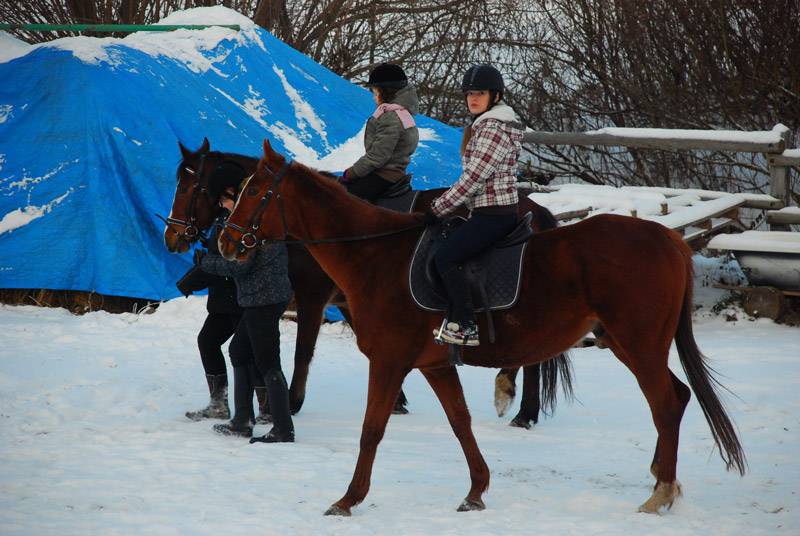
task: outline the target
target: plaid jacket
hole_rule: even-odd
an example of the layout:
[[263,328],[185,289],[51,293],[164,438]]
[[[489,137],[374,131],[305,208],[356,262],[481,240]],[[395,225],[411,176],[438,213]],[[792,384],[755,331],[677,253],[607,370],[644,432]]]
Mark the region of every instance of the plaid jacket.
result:
[[431,208],[435,215],[442,216],[452,211],[461,204],[465,204],[471,213],[475,208],[513,205],[518,202],[516,181],[517,163],[521,150],[523,127],[510,107],[501,102],[477,118],[471,127],[473,131],[462,158],[462,174],[458,181],[437,199],[433,203]]

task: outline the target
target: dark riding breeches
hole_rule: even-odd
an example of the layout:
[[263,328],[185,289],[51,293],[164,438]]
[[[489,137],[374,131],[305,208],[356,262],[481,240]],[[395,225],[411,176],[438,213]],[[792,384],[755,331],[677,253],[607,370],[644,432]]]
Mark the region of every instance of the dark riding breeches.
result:
[[234,333],[239,322],[241,316],[221,313],[209,313],[197,337],[198,346],[205,373],[209,375],[225,375],[227,370],[224,354],[221,347]]
[[254,373],[259,377],[263,377],[272,368],[281,369],[280,352],[280,320],[289,303],[283,302],[262,306],[244,308],[244,314],[237,328],[230,345],[231,362],[234,367],[241,366],[254,366]]
[[518,214],[500,215],[490,215],[475,213],[466,222],[456,229],[435,255],[434,259],[438,271],[441,277],[451,268],[478,254],[506,235],[513,230],[518,220]]

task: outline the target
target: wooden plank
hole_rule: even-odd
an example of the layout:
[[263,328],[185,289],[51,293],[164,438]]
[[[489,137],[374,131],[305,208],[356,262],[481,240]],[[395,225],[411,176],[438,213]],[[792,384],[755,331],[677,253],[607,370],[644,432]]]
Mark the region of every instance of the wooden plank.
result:
[[[748,292],[748,293],[759,287],[746,287],[729,285],[717,284],[713,284],[712,287],[715,288],[727,290],[732,290]],[[785,295],[792,296],[800,296],[800,291],[786,290],[776,289],[780,292]]]
[[[523,135],[523,143],[537,143],[547,145],[608,146],[634,147],[661,150],[705,150],[762,153],[782,153],[786,148],[786,143],[776,130],[764,132],[712,131],[693,130],[673,131],[666,129],[655,129],[663,133],[653,133],[654,129],[642,129],[607,128],[588,132],[562,132],[526,131]],[[752,140],[765,133],[775,141],[766,142],[748,141],[748,135]]]
[[766,223],[771,225],[775,224],[782,225],[787,225],[800,224],[800,212],[776,211],[766,211]]

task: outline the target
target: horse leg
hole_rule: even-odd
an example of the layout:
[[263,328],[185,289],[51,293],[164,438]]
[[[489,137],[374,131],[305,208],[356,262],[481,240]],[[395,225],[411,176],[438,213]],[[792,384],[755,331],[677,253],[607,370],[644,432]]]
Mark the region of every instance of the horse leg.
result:
[[484,510],[485,506],[482,500],[482,496],[489,486],[489,470],[477,444],[471,428],[471,417],[465,401],[462,387],[455,367],[442,368],[421,370],[424,376],[433,389],[443,407],[449,422],[464,452],[470,470],[471,486],[469,493],[459,507],[458,511]]
[[[678,379],[667,367],[668,347],[660,351],[652,351],[640,350],[635,353],[625,351],[612,334],[605,334],[603,338],[605,343],[615,354],[633,373],[649,405],[658,436],[654,456],[650,470],[656,477],[656,482],[652,496],[637,509],[641,512],[657,514],[663,507],[670,509],[674,501],[681,493],[681,486],[676,476],[680,424],[691,395],[689,388]],[[660,345],[653,343],[649,348],[655,348]],[[631,359],[630,355],[637,355],[637,360]]]
[[409,371],[387,366],[377,366],[371,360],[369,371],[369,383],[366,412],[362,429],[359,454],[353,477],[345,495],[325,512],[325,515],[338,515],[347,516],[351,515],[351,508],[363,501],[369,489],[371,474],[377,447],[383,437],[388,420],[404,379]]
[[325,307],[328,301],[328,295],[295,291],[295,298],[297,313],[297,330],[294,360],[294,369],[289,390],[289,396],[291,413],[295,414],[299,412],[304,402],[310,363],[312,359],[316,343],[322,322]]
[[523,380],[522,397],[519,412],[510,423],[511,426],[519,427],[527,429],[531,429],[531,423],[537,424],[540,410],[540,400],[539,396],[540,388],[540,375],[541,365],[537,363],[523,367]]
[[504,368],[499,371],[495,380],[495,399],[494,403],[498,417],[503,417],[514,401],[516,394],[516,387],[515,383],[516,377],[520,369],[518,368]]

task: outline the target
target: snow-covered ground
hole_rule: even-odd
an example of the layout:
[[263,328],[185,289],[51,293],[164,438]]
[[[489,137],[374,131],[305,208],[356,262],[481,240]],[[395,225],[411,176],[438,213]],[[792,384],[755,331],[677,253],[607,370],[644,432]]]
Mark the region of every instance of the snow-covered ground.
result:
[[[709,309],[721,292],[703,284],[719,267],[705,260],[698,268],[696,335],[701,349],[712,358],[724,384],[736,395],[727,398],[751,467],[745,478],[725,471],[698,406],[692,401],[683,421],[678,472],[685,493],[668,513],[658,516],[637,513],[635,508],[649,497],[653,480],[648,471],[656,436],[647,407],[632,375],[606,349],[574,349],[577,402],[561,403],[555,414],[528,431],[507,426],[509,418],[498,418],[492,405],[494,369],[459,368],[472,414],[474,432],[493,475],[484,512],[456,513],[469,487],[467,465],[437,401],[420,374],[414,370],[405,383],[411,414],[392,417],[376,459],[371,490],[351,518],[327,517],[322,513],[345,493],[355,465],[366,395],[368,362],[357,350],[352,332],[340,323],[324,325],[311,371],[305,407],[295,418],[297,444],[264,445],[214,434],[211,422],[190,422],[183,412],[206,405],[208,397],[195,340],[205,314],[204,297],[179,298],[162,304],[154,314],[109,314],[101,311],[75,317],[64,310],[0,305],[0,450],[4,459],[0,479],[0,533],[5,535],[130,534],[167,535],[197,534],[406,535],[415,534],[700,535],[800,535],[800,329],[747,318],[742,314],[710,315]],[[287,320],[281,324],[284,367],[290,375],[296,324]],[[673,371],[684,376],[673,355]]]

